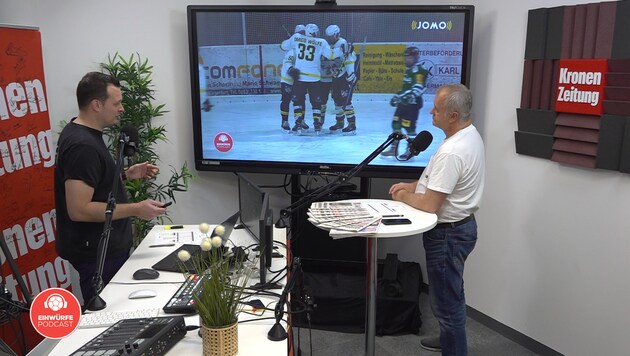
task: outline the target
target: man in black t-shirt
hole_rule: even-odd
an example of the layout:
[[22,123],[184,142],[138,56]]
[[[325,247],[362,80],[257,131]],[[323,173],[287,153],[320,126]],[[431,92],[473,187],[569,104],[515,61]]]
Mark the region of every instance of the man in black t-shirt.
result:
[[92,281],[96,268],[98,244],[103,233],[106,207],[109,194],[113,188],[114,179],[119,179],[118,188],[114,195],[117,203],[112,216],[112,225],[102,277],[104,284],[108,283],[128,258],[132,244],[131,217],[150,220],[166,212],[162,202],[150,199],[129,204],[122,180],[122,176],[131,179],[154,178],[158,172],[158,167],[147,162],[137,164],[130,167],[122,173],[116,170],[116,164],[103,139],[103,129],[120,123],[120,117],[124,110],[122,103],[122,94],[119,81],[110,75],[96,72],[92,72],[85,75],[78,84],[76,93],[79,110],[79,115],[63,128],[58,141],[54,178],[55,200],[57,219],[57,232],[56,249],[59,256],[69,261],[79,273],[84,304],[88,305],[94,295]]

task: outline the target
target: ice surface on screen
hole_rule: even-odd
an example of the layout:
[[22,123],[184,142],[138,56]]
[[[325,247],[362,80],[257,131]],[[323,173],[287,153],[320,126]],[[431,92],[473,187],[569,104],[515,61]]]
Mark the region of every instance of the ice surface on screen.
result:
[[[408,161],[399,161],[394,157],[381,155],[372,161],[367,171],[397,177],[396,171],[419,172],[416,167],[425,167],[430,157],[444,137],[442,131],[433,126],[430,113],[436,88],[445,83],[467,83],[467,39],[470,35],[464,11],[402,11],[341,9],[333,11],[238,11],[211,8],[193,12],[191,30],[196,58],[197,76],[193,82],[193,92],[200,97],[195,101],[196,159],[210,169],[223,164],[239,164],[240,171],[257,171],[276,168],[276,172],[301,166],[328,167],[338,165],[348,168],[358,164],[384,142],[392,132],[392,120],[395,110],[389,100],[403,88],[403,76],[406,70],[404,53],[407,47],[417,47],[419,51],[418,61],[429,73],[415,129],[416,134],[427,129],[435,139],[426,151]],[[320,31],[315,38],[326,38],[326,30],[331,24],[339,27],[341,37],[351,44],[358,63],[358,77],[351,101],[356,117],[356,135],[343,135],[340,129],[332,132],[328,128],[335,124],[335,104],[330,94],[325,101],[324,121],[321,133],[315,134],[313,111],[307,95],[304,110],[304,121],[310,128],[299,134],[282,131],[280,106],[282,65],[285,53],[279,44],[291,37],[298,24],[316,24]],[[293,103],[289,111],[289,124],[294,127]],[[408,142],[400,141],[399,154],[403,154]],[[403,128],[410,123],[402,121]]]

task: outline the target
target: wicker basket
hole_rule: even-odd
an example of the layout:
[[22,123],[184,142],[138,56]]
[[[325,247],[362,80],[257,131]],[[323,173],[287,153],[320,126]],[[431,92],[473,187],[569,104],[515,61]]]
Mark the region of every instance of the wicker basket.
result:
[[203,339],[203,355],[211,356],[230,356],[237,355],[238,351],[238,323],[233,324],[222,328],[210,328],[203,325],[201,327],[201,335]]

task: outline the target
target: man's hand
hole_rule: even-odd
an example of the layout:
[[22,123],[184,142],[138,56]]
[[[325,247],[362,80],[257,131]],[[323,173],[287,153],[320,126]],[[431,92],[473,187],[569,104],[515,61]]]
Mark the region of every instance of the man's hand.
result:
[[391,186],[389,190],[389,194],[393,196],[398,192],[403,191],[415,192],[417,181],[415,182],[411,182],[407,183],[403,182],[397,183]]
[[126,170],[125,175],[130,179],[141,179],[143,178],[148,179],[152,179],[156,177],[159,171],[159,167],[148,162],[139,163],[134,165],[130,167]]
[[147,199],[138,203],[137,204],[137,210],[135,215],[139,218],[147,221],[157,217],[166,213],[166,208],[163,207],[164,204],[162,202],[150,199]]

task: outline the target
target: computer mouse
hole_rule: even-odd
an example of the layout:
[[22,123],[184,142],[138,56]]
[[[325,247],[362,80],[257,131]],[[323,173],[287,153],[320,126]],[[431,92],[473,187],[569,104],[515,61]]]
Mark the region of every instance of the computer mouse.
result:
[[155,279],[159,277],[159,272],[153,269],[149,268],[143,268],[134,272],[133,277],[133,279],[138,280]]
[[142,290],[137,290],[130,293],[128,296],[129,299],[133,299],[150,298],[157,296],[157,292],[153,290],[147,289],[140,289]]

